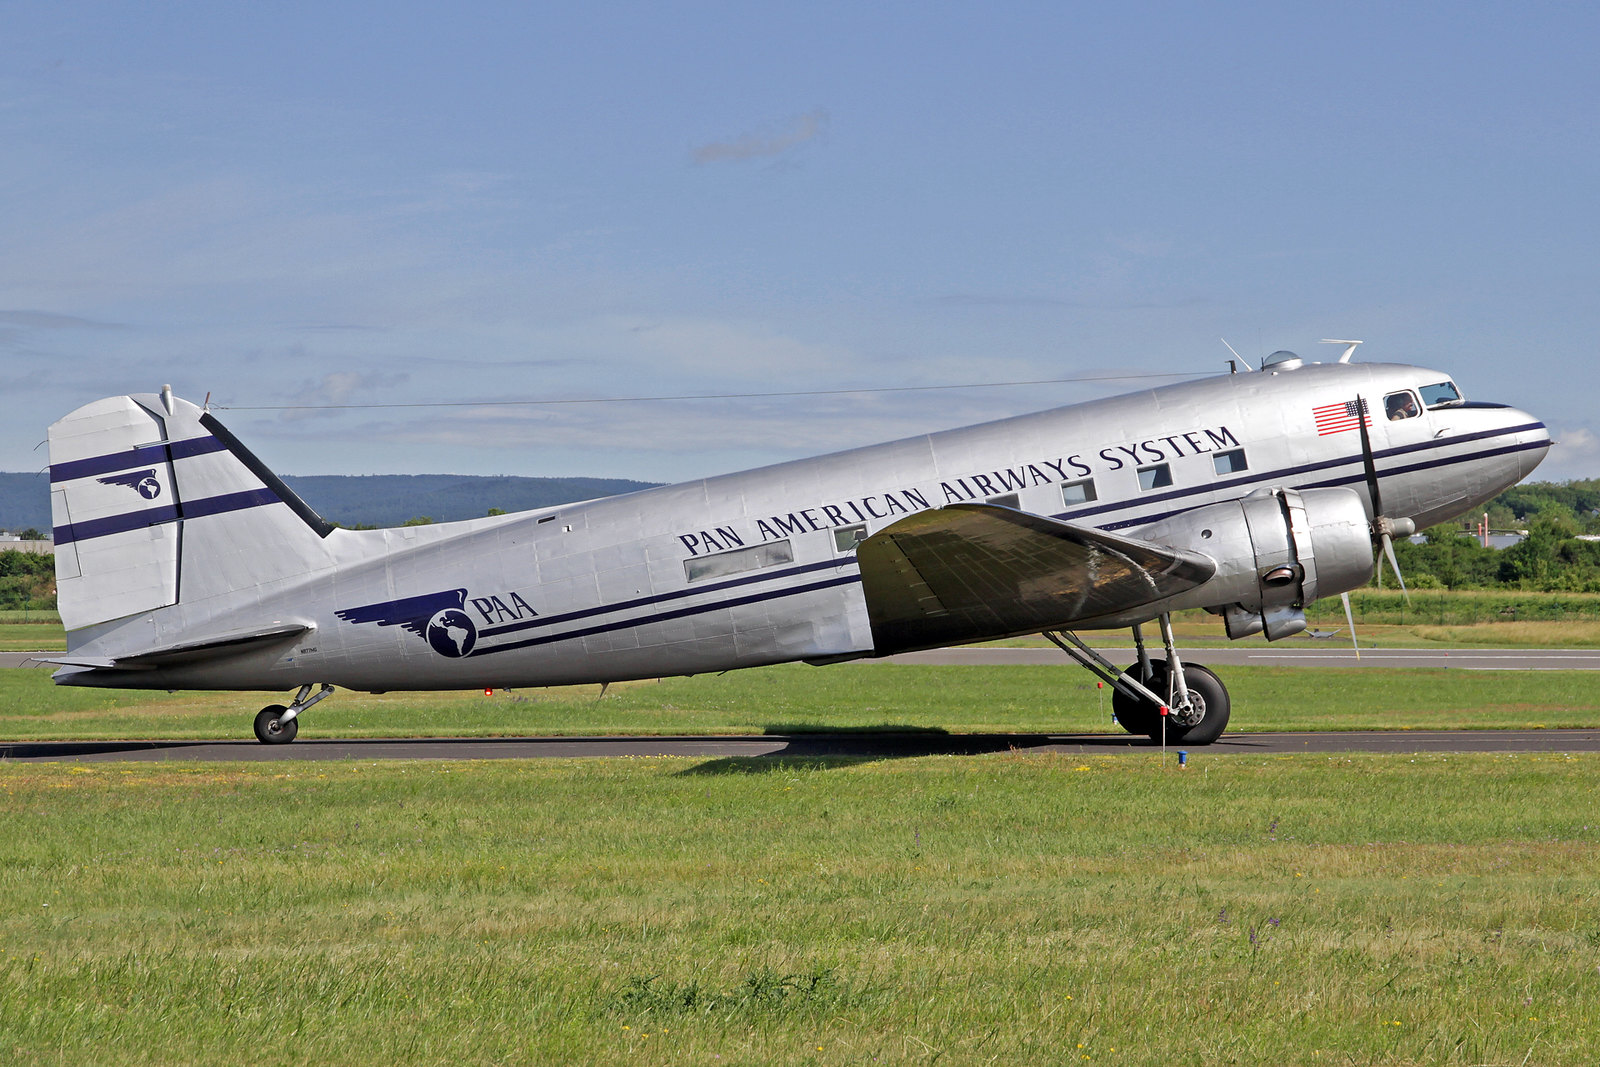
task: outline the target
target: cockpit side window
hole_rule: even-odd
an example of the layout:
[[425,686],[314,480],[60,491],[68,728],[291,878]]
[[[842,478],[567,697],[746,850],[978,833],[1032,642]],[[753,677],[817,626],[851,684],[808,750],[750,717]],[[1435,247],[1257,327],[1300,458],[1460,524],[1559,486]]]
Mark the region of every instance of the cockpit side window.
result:
[[1418,416],[1421,412],[1415,396],[1409,390],[1386,395],[1384,399],[1385,413],[1389,421],[1397,421]]
[[1463,399],[1454,383],[1450,381],[1444,381],[1439,383],[1423,386],[1420,390],[1423,403],[1430,410],[1443,407],[1461,404]]

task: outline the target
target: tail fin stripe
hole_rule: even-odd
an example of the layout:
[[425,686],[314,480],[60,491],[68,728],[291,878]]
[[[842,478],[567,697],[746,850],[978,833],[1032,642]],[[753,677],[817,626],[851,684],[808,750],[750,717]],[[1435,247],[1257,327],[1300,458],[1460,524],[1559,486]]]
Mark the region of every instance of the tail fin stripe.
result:
[[50,476],[52,484],[102,475],[170,461],[224,451],[227,446],[213,435],[168,443],[159,443],[105,455],[50,465]]
[[200,437],[170,442],[169,447],[172,460],[177,460],[196,457],[219,452],[226,450],[226,444],[214,436],[209,435]]
[[166,462],[168,457],[166,443],[159,443],[106,455],[50,465],[50,476],[53,484],[128,470]]
[[197,500],[184,500],[181,510],[175,506],[141,511],[58,527],[55,531],[55,541],[59,544],[79,542],[126,532],[132,530],[174,521],[222,514],[279,503],[277,496],[267,489],[258,489]]
[[262,506],[279,503],[279,499],[271,490],[263,488],[196,500],[185,500],[183,506],[184,518],[189,519],[232,512]]
[[59,545],[85,541],[176,521],[179,517],[178,507],[169,505],[164,507],[54,527],[54,542]]

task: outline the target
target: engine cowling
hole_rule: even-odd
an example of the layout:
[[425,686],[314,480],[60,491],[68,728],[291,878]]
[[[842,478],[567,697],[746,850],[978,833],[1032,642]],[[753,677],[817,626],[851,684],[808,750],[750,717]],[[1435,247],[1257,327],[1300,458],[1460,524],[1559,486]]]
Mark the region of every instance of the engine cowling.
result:
[[1372,578],[1373,554],[1369,522],[1361,496],[1349,488],[1261,489],[1241,499],[1198,508],[1133,531],[1139,538],[1203,553],[1218,563],[1216,576],[1181,598],[1187,606],[1200,606],[1223,616],[1228,636],[1235,639],[1263,631],[1269,641],[1291,636],[1306,629],[1304,606],[1317,598],[1362,587]]

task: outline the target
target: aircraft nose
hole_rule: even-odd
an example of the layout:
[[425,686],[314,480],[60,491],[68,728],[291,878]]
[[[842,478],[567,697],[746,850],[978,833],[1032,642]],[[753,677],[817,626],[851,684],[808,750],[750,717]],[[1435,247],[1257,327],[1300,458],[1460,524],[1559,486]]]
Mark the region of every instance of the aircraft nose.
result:
[[1527,478],[1545,457],[1553,443],[1548,428],[1541,420],[1526,412],[1512,408],[1505,412],[1509,426],[1514,429],[1521,466],[1521,478]]

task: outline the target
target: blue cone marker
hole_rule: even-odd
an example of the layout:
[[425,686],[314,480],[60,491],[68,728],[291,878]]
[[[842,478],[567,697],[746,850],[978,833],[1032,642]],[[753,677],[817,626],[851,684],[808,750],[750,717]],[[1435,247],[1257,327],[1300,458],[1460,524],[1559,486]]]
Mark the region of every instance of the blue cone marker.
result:
[[1186,750],[1178,750],[1178,762],[1181,769],[1186,768],[1188,754]]

